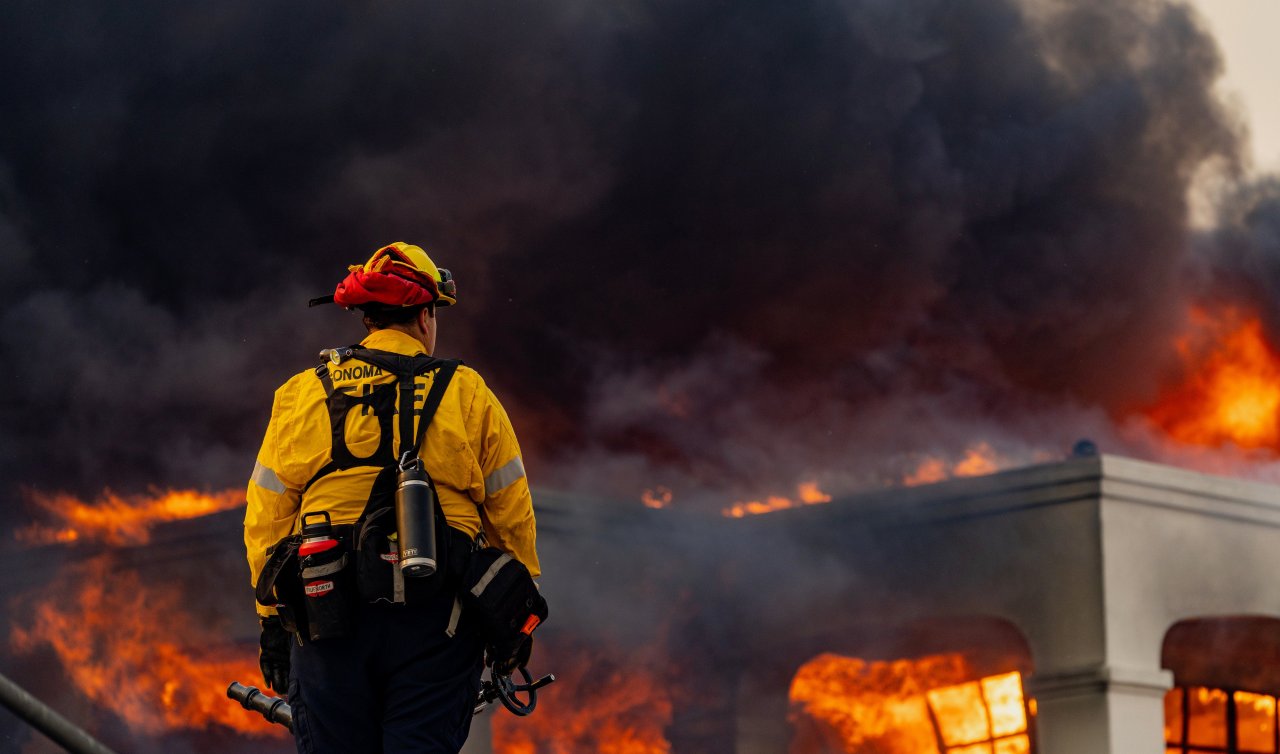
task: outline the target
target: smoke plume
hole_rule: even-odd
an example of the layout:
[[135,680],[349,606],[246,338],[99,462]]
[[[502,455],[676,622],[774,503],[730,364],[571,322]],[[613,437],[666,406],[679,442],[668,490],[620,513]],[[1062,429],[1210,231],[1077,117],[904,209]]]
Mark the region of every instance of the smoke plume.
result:
[[[358,339],[359,324],[343,312],[306,310],[305,299],[330,291],[346,267],[393,239],[423,243],[460,280],[461,306],[442,315],[441,350],[476,365],[508,404],[539,481],[634,495],[654,480],[693,490],[781,487],[808,473],[845,488],[875,480],[914,453],[954,451],[977,438],[1029,459],[1047,447],[1065,449],[1079,435],[1136,448],[1124,422],[1178,367],[1170,344],[1194,302],[1215,296],[1255,302],[1279,333],[1280,240],[1275,182],[1243,183],[1243,130],[1212,92],[1223,65],[1215,45],[1190,7],[1172,0],[971,0],[800,0],[506,3],[244,2],[192,5],[143,0],[120,9],[85,0],[9,4],[0,9],[0,292],[7,421],[0,433],[0,472],[17,487],[238,486],[251,468],[273,388],[325,347]],[[1226,178],[1219,229],[1193,232],[1187,198],[1195,180],[1210,167]]]

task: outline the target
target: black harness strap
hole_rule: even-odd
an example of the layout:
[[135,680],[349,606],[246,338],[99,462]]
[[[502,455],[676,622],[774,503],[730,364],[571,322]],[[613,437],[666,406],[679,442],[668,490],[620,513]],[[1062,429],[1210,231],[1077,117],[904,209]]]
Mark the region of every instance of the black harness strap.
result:
[[[331,424],[331,460],[314,475],[304,487],[304,492],[319,478],[337,470],[363,466],[384,466],[395,462],[392,444],[391,429],[396,406],[395,399],[396,390],[391,384],[383,384],[375,387],[366,395],[354,395],[336,389],[328,395],[326,402]],[[376,416],[379,426],[379,445],[369,456],[356,456],[346,444],[345,435],[346,420],[350,412],[358,407],[365,413],[372,411]]]
[[403,459],[406,453],[411,452],[409,446],[409,439],[414,433],[414,395],[416,387],[416,374],[411,367],[406,374],[402,374],[399,380],[399,430],[400,444],[396,455],[398,459]]
[[[326,401],[330,412],[332,425],[332,417],[336,415],[332,403],[335,389],[326,363],[322,363],[313,370],[321,382],[326,394]],[[303,487],[304,492],[319,478],[340,469],[335,460],[331,460],[320,469]],[[335,446],[340,441],[345,449],[345,441],[334,437]],[[341,415],[345,419],[345,410]]]
[[[320,478],[336,471],[361,466],[385,467],[396,464],[397,456],[392,447],[392,416],[397,410],[396,393],[399,399],[398,404],[401,456],[407,451],[416,455],[429,424],[439,406],[446,388],[460,362],[424,356],[410,356],[354,346],[349,351],[350,357],[395,374],[399,389],[389,384],[376,385],[369,393],[357,396],[335,389],[327,364],[322,364],[314,370],[326,391],[326,402],[331,422],[332,442],[331,459],[303,487],[304,492]],[[347,414],[358,405],[367,413],[372,410],[378,419],[380,436],[378,448],[368,456],[359,458],[351,452],[344,439]],[[433,370],[438,371],[425,401],[414,444],[408,447],[408,438],[414,437],[414,399],[417,377]]]
[[316,367],[315,372],[325,390],[327,398],[332,396],[334,392],[334,387],[327,365],[323,363]]
[[431,422],[441,403],[445,392],[460,363],[456,360],[448,360],[439,366],[421,410],[419,422],[412,453],[416,456],[423,443],[427,427]]

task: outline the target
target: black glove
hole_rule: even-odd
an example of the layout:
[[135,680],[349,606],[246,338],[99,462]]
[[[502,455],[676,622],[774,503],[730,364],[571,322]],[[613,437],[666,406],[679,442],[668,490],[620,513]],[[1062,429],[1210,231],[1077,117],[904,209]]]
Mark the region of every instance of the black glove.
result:
[[260,640],[260,666],[266,686],[278,693],[287,693],[290,668],[290,653],[293,640],[291,634],[285,630],[277,616],[261,618],[262,630]]
[[520,634],[519,639],[514,646],[504,647],[489,647],[488,652],[488,659],[494,673],[501,675],[510,675],[518,668],[526,667],[530,659],[533,641],[532,636]]

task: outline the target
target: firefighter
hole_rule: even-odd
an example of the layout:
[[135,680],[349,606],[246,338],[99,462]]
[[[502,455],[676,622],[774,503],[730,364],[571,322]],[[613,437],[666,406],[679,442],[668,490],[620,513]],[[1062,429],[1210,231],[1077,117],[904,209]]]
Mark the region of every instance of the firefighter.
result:
[[[402,600],[404,582],[397,581],[395,597],[369,602],[362,591],[342,636],[313,640],[304,629],[293,635],[284,605],[257,607],[262,627],[260,665],[267,685],[286,694],[293,708],[295,741],[299,752],[458,752],[467,737],[485,656],[483,643],[460,610],[452,565],[478,537],[522,563],[533,577],[539,574],[533,506],[518,443],[507,414],[478,373],[458,365],[440,395],[431,398],[431,388],[446,369],[414,376],[412,421],[404,426],[401,405],[378,407],[374,395],[405,395],[395,374],[361,360],[333,357],[330,363],[298,373],[276,391],[269,424],[248,487],[244,534],[252,580],[257,586],[271,552],[308,522],[332,523],[332,534],[354,554],[357,533],[351,525],[366,514],[387,475],[390,448],[401,448],[407,431],[421,437],[417,454],[434,485],[451,563],[440,563],[444,581],[424,597]],[[397,241],[378,250],[364,265],[352,266],[330,300],[348,309],[360,310],[368,333],[359,346],[371,353],[434,355],[440,309],[456,304],[456,283],[420,247]],[[505,673],[527,662],[530,641],[488,659]],[[331,597],[332,583],[314,589],[314,597]],[[394,537],[382,559],[395,562]],[[433,415],[425,416],[427,401],[439,401]],[[344,400],[351,404],[337,417],[334,406]]]

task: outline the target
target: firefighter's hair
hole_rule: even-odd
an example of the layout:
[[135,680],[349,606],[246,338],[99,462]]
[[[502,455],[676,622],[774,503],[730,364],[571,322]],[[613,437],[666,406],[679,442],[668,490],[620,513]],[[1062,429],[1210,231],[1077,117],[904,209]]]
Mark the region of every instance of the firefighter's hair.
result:
[[360,308],[363,313],[363,322],[367,328],[376,329],[384,329],[393,325],[400,325],[407,324],[415,320],[419,312],[424,309],[428,310],[429,316],[434,317],[435,302],[409,307],[393,307],[371,304]]

